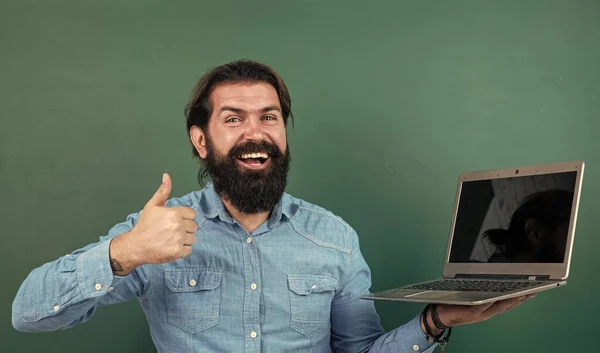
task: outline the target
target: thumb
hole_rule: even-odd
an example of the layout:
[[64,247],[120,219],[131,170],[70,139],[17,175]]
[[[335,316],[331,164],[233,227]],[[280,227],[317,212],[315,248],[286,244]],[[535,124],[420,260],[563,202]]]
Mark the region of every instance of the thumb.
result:
[[172,182],[169,174],[165,173],[164,172],[161,185],[152,197],[146,204],[146,207],[151,206],[164,206],[168,198],[171,191],[172,186]]

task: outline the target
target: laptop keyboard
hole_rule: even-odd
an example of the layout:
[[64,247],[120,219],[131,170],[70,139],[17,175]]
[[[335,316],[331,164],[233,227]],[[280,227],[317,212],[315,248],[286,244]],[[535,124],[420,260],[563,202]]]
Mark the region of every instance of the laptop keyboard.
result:
[[459,279],[445,280],[443,279],[435,281],[416,285],[408,287],[406,289],[429,290],[460,291],[498,292],[508,292],[536,286],[541,284],[543,282],[529,281],[512,281],[490,280],[463,280]]

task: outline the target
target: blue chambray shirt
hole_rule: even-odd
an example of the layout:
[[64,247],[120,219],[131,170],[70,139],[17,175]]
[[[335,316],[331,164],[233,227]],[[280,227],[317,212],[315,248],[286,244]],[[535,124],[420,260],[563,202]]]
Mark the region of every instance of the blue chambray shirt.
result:
[[138,298],[148,320],[152,339],[159,352],[175,353],[180,352],[310,352],[315,353],[338,352],[366,352],[397,353],[432,352],[436,345],[427,341],[420,327],[418,315],[404,325],[388,333],[384,332],[372,301],[358,298],[368,293],[371,285],[370,270],[360,252],[357,234],[347,223],[329,211],[285,193],[267,221],[250,234],[228,214],[210,182],[204,189],[167,201],[169,207],[184,206],[192,208],[197,214],[197,241],[190,256],[163,265],[143,265],[124,277],[113,275],[109,262],[110,239],[133,229],[140,213],[130,214],[125,221],[116,225],[99,241],[33,270],[20,287],[13,304],[12,323],[20,331],[50,331],[68,328],[91,319],[98,307]]

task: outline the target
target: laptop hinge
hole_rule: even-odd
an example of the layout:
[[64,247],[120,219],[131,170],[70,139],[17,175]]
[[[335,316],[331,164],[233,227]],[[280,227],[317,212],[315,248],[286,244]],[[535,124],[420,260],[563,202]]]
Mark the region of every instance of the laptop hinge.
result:
[[536,281],[545,281],[550,279],[550,275],[506,275],[484,274],[457,274],[452,278],[459,279],[484,279],[507,280],[515,280]]

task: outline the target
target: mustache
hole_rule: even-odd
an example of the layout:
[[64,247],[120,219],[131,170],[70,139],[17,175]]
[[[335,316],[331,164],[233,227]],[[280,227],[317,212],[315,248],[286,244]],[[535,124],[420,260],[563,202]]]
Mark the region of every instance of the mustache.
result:
[[237,158],[243,154],[254,153],[261,153],[259,152],[267,153],[271,157],[277,158],[278,157],[283,157],[284,155],[280,149],[275,145],[265,141],[256,142],[254,141],[246,141],[248,142],[241,143],[233,147],[228,153],[228,157],[233,158]]

